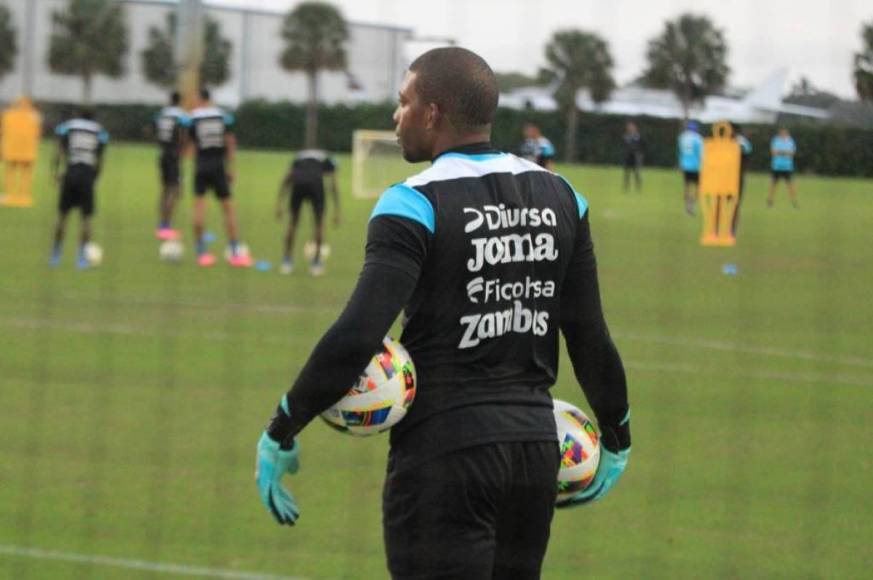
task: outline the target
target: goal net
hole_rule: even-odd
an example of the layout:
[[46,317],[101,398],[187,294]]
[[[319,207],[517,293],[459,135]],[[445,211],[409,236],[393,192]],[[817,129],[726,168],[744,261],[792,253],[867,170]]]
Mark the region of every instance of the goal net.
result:
[[376,198],[386,189],[393,184],[404,181],[406,178],[419,172],[424,168],[426,164],[409,164],[403,160],[400,148],[394,131],[356,130],[353,134],[352,161],[352,195],[358,198]]

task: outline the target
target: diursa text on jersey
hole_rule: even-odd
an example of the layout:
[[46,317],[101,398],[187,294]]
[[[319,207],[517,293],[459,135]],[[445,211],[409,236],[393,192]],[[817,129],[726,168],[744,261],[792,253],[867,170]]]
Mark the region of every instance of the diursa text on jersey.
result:
[[468,233],[474,232],[484,224],[490,230],[495,230],[518,226],[533,227],[547,226],[556,227],[557,219],[555,212],[549,208],[542,209],[536,208],[508,208],[503,204],[496,205],[484,205],[482,209],[470,208],[463,208],[464,214],[472,214],[472,219],[466,223],[464,231]]
[[548,331],[549,312],[525,308],[521,301],[515,300],[512,308],[483,314],[473,314],[460,317],[460,323],[465,326],[462,338],[458,345],[459,349],[471,348],[477,346],[483,340],[498,337],[513,332],[522,334],[530,332],[537,336],[545,336]]
[[553,235],[549,233],[540,233],[535,236],[529,233],[524,234],[508,234],[500,236],[477,238],[470,240],[475,252],[474,257],[468,260],[467,265],[469,272],[478,272],[485,264],[494,265],[501,263],[553,261],[557,259],[558,253]]

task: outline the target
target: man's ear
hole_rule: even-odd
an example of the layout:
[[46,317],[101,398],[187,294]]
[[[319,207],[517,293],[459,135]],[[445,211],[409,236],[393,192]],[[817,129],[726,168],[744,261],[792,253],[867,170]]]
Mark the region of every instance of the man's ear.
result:
[[443,116],[438,106],[434,103],[430,103],[426,112],[425,127],[428,130],[434,130],[438,128],[443,119]]

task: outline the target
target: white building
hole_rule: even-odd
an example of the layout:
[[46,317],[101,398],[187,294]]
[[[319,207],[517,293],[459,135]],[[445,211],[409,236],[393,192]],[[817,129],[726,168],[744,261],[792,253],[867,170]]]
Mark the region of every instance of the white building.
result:
[[[278,59],[283,46],[280,29],[284,14],[257,10],[212,6],[204,1],[206,14],[220,23],[222,35],[233,43],[228,83],[213,89],[213,97],[219,103],[230,106],[253,99],[304,101],[306,97],[306,79],[302,73],[288,73],[280,67]],[[320,98],[325,103],[381,102],[395,100],[407,63],[405,51],[407,41],[412,40],[412,30],[403,28],[350,22],[347,49],[348,73],[323,72],[320,76]],[[21,95],[28,95],[35,100],[71,102],[80,101],[83,85],[79,78],[54,74],[48,69],[47,58],[53,12],[65,9],[68,0],[3,0],[11,10],[18,40],[18,49],[14,70],[0,80],[0,101],[9,101]],[[126,75],[118,79],[95,75],[93,82],[93,101],[97,103],[139,103],[158,104],[166,101],[166,92],[147,82],[143,74],[141,53],[147,44],[149,29],[153,27],[166,28],[166,14],[176,8],[176,0],[119,0],[125,7],[130,49],[126,57]]]

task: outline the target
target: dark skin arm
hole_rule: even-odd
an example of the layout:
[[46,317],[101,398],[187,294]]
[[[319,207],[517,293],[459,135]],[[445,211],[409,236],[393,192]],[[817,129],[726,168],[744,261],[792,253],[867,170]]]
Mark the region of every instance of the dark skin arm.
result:
[[284,215],[284,210],[287,205],[286,199],[290,195],[292,182],[292,173],[290,170],[284,178],[280,185],[277,197],[275,211],[277,219],[281,220]]
[[333,218],[334,226],[337,227],[341,224],[341,219],[338,184],[336,172],[331,172],[328,176],[331,194],[331,197],[334,209],[333,214]]

